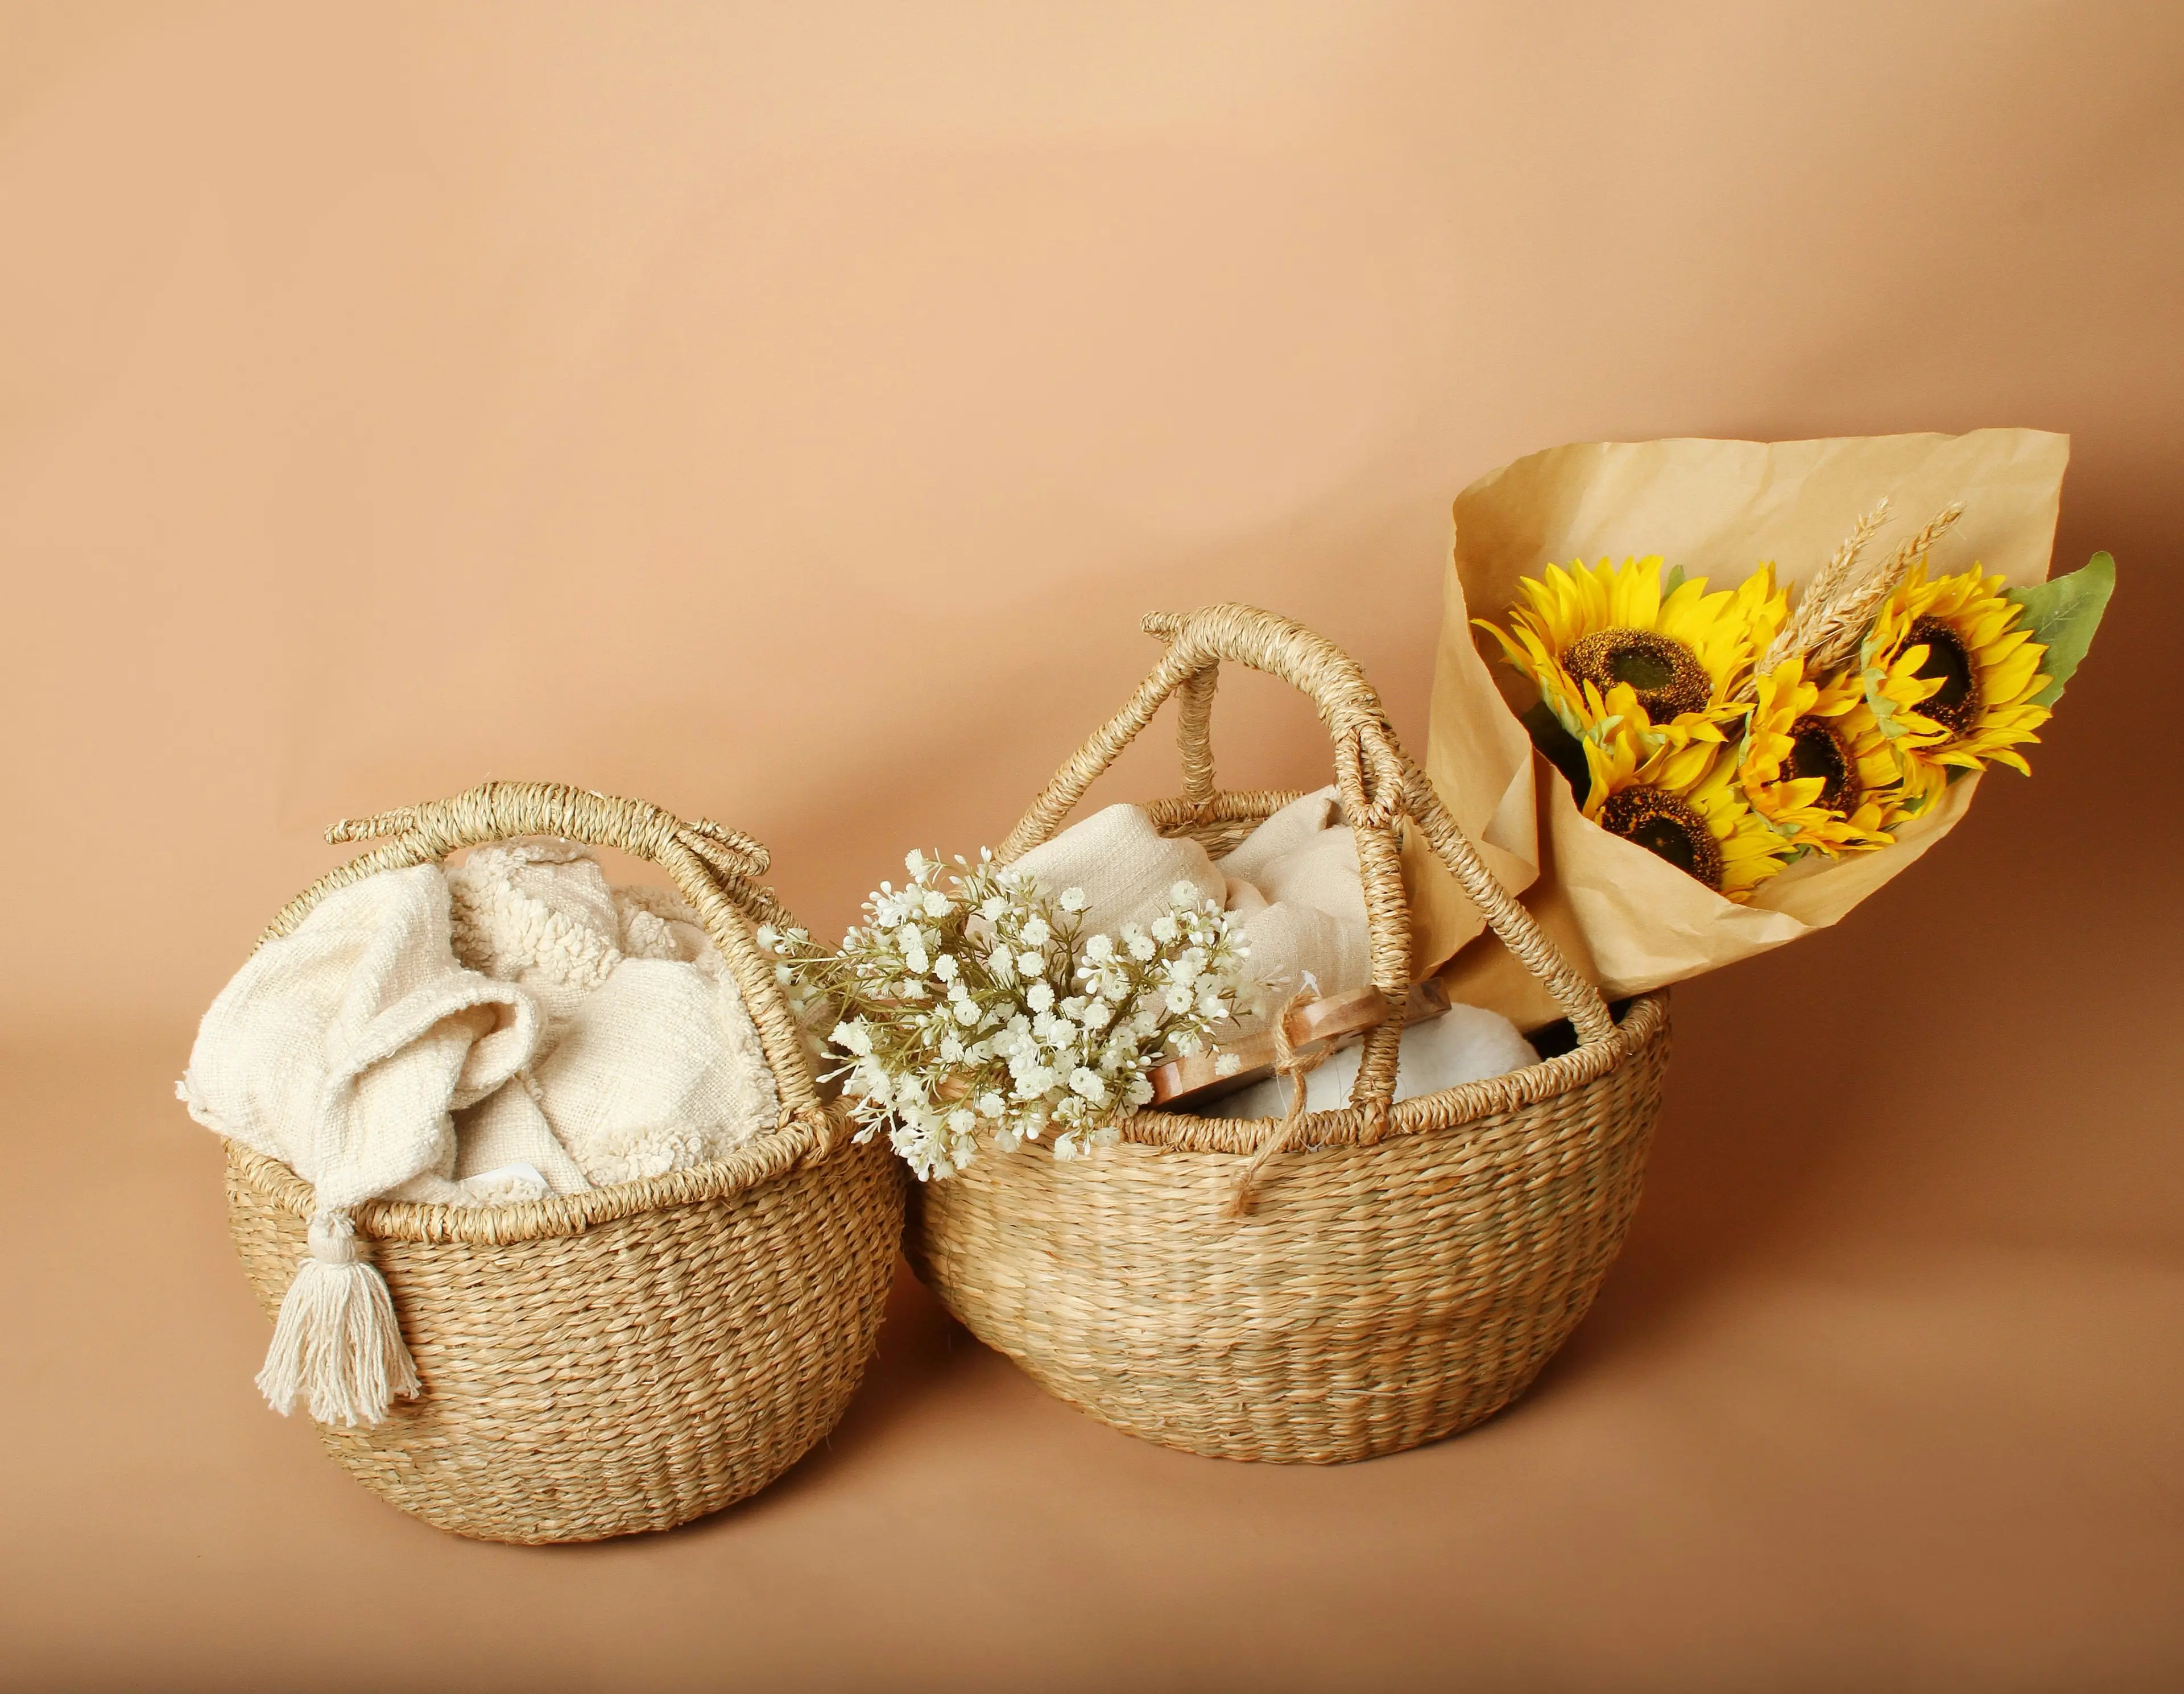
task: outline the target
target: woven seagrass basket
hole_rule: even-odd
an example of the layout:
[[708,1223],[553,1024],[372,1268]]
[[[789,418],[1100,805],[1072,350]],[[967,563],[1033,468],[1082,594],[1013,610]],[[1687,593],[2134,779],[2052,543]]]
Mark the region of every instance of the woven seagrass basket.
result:
[[1619,1021],[1489,872],[1391,733],[1376,694],[1352,660],[1303,627],[1251,607],[1228,605],[1145,621],[1168,652],[1135,695],[1056,775],[998,851],[1007,861],[1050,838],[1085,791],[1172,694],[1178,695],[1184,794],[1150,809],[1160,828],[1223,851],[1295,794],[1217,790],[1207,732],[1218,664],[1225,659],[1282,677],[1312,699],[1334,742],[1338,791],[1359,845],[1375,986],[1398,1005],[1410,984],[1409,921],[1399,855],[1404,821],[1418,830],[1513,953],[1552,991],[1575,1028],[1575,1050],[1505,1076],[1391,1105],[1400,1023],[1386,1022],[1368,1037],[1350,1106],[1286,1124],[1142,1112],[1124,1120],[1120,1143],[1085,1161],[1058,1162],[1043,1145],[985,1158],[916,1193],[910,1240],[913,1264],[955,1317],[1058,1396],[1130,1434],[1209,1456],[1330,1463],[1401,1451],[1469,1427],[1518,1396],[1587,1311],[1636,1206],[1669,1044],[1665,996],[1637,999]]
[[[763,1488],[834,1427],[874,1349],[902,1221],[901,1179],[885,1148],[854,1146],[815,1087],[807,1050],[751,928],[786,917],[756,879],[768,867],[765,849],[742,835],[642,804],[552,785],[492,783],[453,799],[336,826],[330,840],[391,839],[318,882],[279,915],[267,934],[287,933],[324,894],[372,872],[439,860],[459,848],[540,833],[621,850],[664,867],[701,920],[742,990],[782,1098],[779,1125],[719,1162],[580,1194],[489,1209],[374,1201],[356,1210],[356,1234],[385,1277],[423,1389],[374,1427],[317,1426],[326,1451],[352,1475],[392,1503],[441,1528],[481,1539],[532,1543],[589,1540],[675,1526]],[[314,1191],[285,1164],[227,1143],[231,1233],[268,1316],[276,1313],[304,1250]]]

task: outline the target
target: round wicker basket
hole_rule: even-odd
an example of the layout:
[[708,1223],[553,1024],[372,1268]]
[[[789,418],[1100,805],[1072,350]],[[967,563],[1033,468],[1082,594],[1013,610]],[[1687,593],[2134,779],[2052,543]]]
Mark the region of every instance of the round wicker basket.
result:
[[1302,627],[1254,608],[1229,605],[1145,621],[1169,650],[1133,699],[1058,772],[998,852],[1006,861],[1050,838],[1089,786],[1172,694],[1178,694],[1184,794],[1152,808],[1156,824],[1223,851],[1294,794],[1217,791],[1207,736],[1218,663],[1237,661],[1285,679],[1312,698],[1334,740],[1337,786],[1359,845],[1376,986],[1398,1004],[1409,985],[1409,923],[1399,855],[1405,821],[1422,834],[1506,945],[1555,995],[1577,1032],[1574,1050],[1509,1075],[1390,1105],[1401,1023],[1392,1018],[1369,1035],[1349,1106],[1290,1120],[1240,1121],[1148,1111],[1126,1119],[1120,1144],[1087,1161],[1057,1162],[1043,1145],[983,1159],[916,1194],[910,1237],[912,1263],[955,1317],[1057,1396],[1128,1433],[1206,1455],[1278,1462],[1338,1463],[1401,1451],[1468,1428],[1518,1396],[1586,1312],[1636,1206],[1669,1045],[1665,995],[1634,1000],[1618,1022],[1518,902],[1496,883],[1391,733],[1376,694],[1352,660]]
[[[553,785],[493,783],[455,798],[336,827],[329,839],[393,839],[313,885],[267,931],[284,934],[329,890],[378,871],[437,860],[460,847],[539,833],[618,848],[663,866],[699,916],[742,989],[782,1098],[777,1127],[714,1164],[581,1194],[490,1209],[372,1201],[355,1212],[356,1232],[384,1276],[424,1390],[370,1428],[317,1426],[326,1451],[352,1475],[394,1505],[447,1530],[489,1540],[533,1543],[590,1540],[674,1526],[760,1490],[833,1429],[855,1390],[874,1346],[902,1222],[901,1178],[886,1149],[851,1145],[838,1112],[818,1098],[805,1045],[751,933],[755,922],[786,917],[755,878],[767,868],[765,850],[744,836],[644,805]],[[287,1166],[228,1142],[230,1228],[250,1280],[270,1317],[303,1257],[314,1192]]]

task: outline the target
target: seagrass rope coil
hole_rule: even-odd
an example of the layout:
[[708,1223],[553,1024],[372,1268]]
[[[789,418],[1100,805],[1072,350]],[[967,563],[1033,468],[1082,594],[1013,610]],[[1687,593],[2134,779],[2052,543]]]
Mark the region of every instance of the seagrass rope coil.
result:
[[[383,1499],[442,1528],[477,1538],[524,1542],[581,1541],[670,1527],[742,1499],[772,1480],[833,1428],[855,1391],[875,1343],[901,1223],[900,1173],[884,1148],[851,1144],[840,1107],[821,1100],[804,1037],[753,932],[788,916],[757,880],[769,868],[766,850],[746,835],[640,803],[555,784],[492,782],[452,798],[335,825],[328,840],[382,843],[315,883],[276,916],[266,936],[287,933],[334,888],[497,840],[543,834],[623,850],[665,868],[722,955],[756,1028],[782,1105],[775,1128],[710,1164],[582,1193],[491,1208],[370,1201],[353,1212],[357,1236],[387,1281],[423,1391],[374,1426],[316,1426],[329,1455]],[[230,1227],[248,1277],[270,1316],[276,1312],[304,1246],[314,1191],[286,1165],[227,1143]]]
[[914,1195],[911,1247],[919,1273],[959,1320],[1059,1396],[1131,1434],[1208,1455],[1285,1462],[1343,1462],[1398,1451],[1468,1427],[1518,1396],[1583,1316],[1620,1243],[1638,1198],[1669,1048],[1666,996],[1639,998],[1617,1019],[1522,906],[1498,884],[1392,731],[1376,692],[1349,655],[1303,627],[1251,606],[1228,605],[1144,621],[1167,650],[1134,696],[1056,772],[998,851],[1006,861],[1051,837],[1095,780],[1175,696],[1184,792],[1148,808],[1157,827],[1225,851],[1294,794],[1217,789],[1209,737],[1219,664],[1238,662],[1285,680],[1312,699],[1332,742],[1336,786],[1358,847],[1374,984],[1395,1007],[1411,985],[1410,930],[1401,861],[1404,830],[1416,829],[1509,950],[1552,992],[1575,1031],[1574,1049],[1503,1077],[1393,1102],[1401,1023],[1391,1017],[1368,1035],[1350,1102],[1340,1109],[1256,1122],[1143,1111],[1123,1120],[1121,1143],[1084,1162],[1059,1162],[1042,1146],[981,1160]]

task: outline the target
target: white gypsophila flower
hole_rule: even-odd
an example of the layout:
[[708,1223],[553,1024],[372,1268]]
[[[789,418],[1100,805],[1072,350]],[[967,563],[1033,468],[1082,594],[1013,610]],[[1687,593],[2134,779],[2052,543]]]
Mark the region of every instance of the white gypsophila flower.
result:
[[1196,886],[1186,880],[1179,879],[1173,884],[1169,892],[1170,903],[1175,906],[1196,910],[1200,898]]
[[1060,907],[1064,912],[1074,915],[1084,911],[1089,902],[1084,891],[1080,888],[1072,887],[1063,890],[1059,900]]
[[1242,1063],[1241,1056],[1234,1050],[1220,1052],[1216,1057],[1214,1064],[1215,1075],[1218,1078],[1228,1078],[1236,1074],[1241,1070]]
[[[1084,936],[1067,922],[1089,905],[1080,899],[1050,901],[1032,881],[982,856],[977,867],[958,858],[949,889],[939,887],[943,867],[921,852],[905,859],[913,881],[899,890],[886,883],[866,903],[866,921],[828,956],[793,932],[776,930],[775,958],[793,969],[783,995],[802,1019],[822,1017],[816,1006],[833,1006],[831,1045],[850,1062],[838,1072],[861,1140],[882,1133],[922,1180],[945,1180],[986,1149],[1003,1152],[1028,1140],[1051,1140],[1063,1156],[1079,1158],[1117,1139],[1116,1117],[1150,1102],[1146,1070],[1165,1055],[1199,1051],[1241,985],[1242,942],[1215,901],[1186,910],[1187,886],[1171,892],[1177,907],[1148,931],[1131,925],[1115,936]],[[824,1022],[808,1025],[813,1039],[827,1040]]]
[[[906,871],[915,878],[922,878],[930,868],[938,868],[933,861],[928,861],[921,850],[913,849],[906,855],[904,861]],[[883,883],[882,886],[883,891],[888,885]]]

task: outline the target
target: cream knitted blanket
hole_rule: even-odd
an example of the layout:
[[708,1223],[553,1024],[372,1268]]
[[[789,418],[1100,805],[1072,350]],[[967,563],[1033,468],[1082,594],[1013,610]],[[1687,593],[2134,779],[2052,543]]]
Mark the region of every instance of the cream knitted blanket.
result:
[[262,945],[207,1011],[179,1093],[199,1123],[292,1167],[317,1193],[308,1257],[284,1301],[260,1386],[284,1413],[302,1402],[321,1421],[376,1423],[394,1397],[419,1390],[382,1278],[359,1254],[349,1211],[371,1197],[463,1205],[502,1204],[663,1173],[710,1161],[777,1123],[779,1101],[756,1032],[730,974],[687,908],[664,890],[610,888],[589,854],[566,842],[526,841],[480,850],[453,872],[433,864],[381,873],[328,894],[292,933]]

